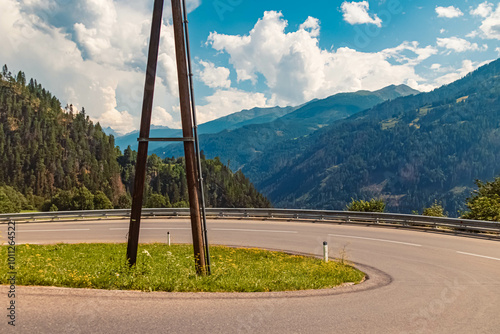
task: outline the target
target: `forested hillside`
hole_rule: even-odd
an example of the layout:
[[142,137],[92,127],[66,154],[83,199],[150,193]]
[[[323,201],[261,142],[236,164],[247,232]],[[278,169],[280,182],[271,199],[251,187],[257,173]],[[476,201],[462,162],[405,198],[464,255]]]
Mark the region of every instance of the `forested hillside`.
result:
[[10,185],[29,198],[35,206],[45,199],[55,196],[59,189],[70,189],[84,186],[92,192],[103,191],[110,200],[116,201],[125,191],[120,178],[120,167],[116,159],[118,152],[115,147],[113,137],[106,136],[98,124],[94,126],[84,111],[79,112],[68,106],[63,113],[59,100],[34,80],[27,82],[24,73],[20,72],[13,78],[5,65],[0,78],[0,184]]
[[[59,210],[129,207],[132,181],[135,165],[135,153],[130,148],[123,155],[115,145],[114,137],[106,135],[99,124],[93,124],[83,108],[80,112],[71,106],[62,109],[59,100],[34,80],[27,81],[23,72],[13,76],[5,65],[0,74],[0,202],[0,208]],[[206,179],[214,184],[207,184],[207,202],[213,206],[259,206],[269,206],[269,202],[255,190],[248,180],[241,173],[233,174],[217,160],[202,161],[206,172],[210,174]],[[145,202],[153,198],[163,197],[166,206],[174,205],[181,206],[188,205],[182,160],[168,159],[162,160],[153,155],[148,161],[148,181]]]
[[[371,107],[386,100],[418,93],[419,92],[404,85],[396,86],[392,85],[377,91],[361,91],[349,93],[339,93],[323,99],[311,101],[295,108],[268,108],[267,111],[275,115],[277,110],[281,112],[287,111],[284,115],[278,118],[272,117],[272,121],[266,123],[248,122],[238,123],[245,125],[234,129],[229,127],[224,131],[214,134],[208,134],[200,136],[200,142],[205,153],[209,157],[219,156],[222,161],[230,161],[234,170],[241,168],[252,161],[259,161],[262,157],[275,151],[275,147],[284,141],[291,140],[305,136],[333,123]],[[179,156],[183,154],[181,145],[172,144],[153,151],[160,156]],[[238,114],[234,114],[230,119]]]
[[[264,196],[259,193],[241,171],[234,173],[217,158],[210,160],[205,159],[202,151],[202,172],[204,176],[204,187],[207,207],[270,207],[270,203]],[[188,191],[183,158],[168,158],[162,159],[154,154],[148,157],[147,166],[147,174],[145,194],[146,207],[168,207],[172,205],[178,207],[187,207]],[[132,190],[137,153],[128,147],[118,159],[122,168],[121,177],[129,194]],[[165,206],[161,205],[163,200],[157,194],[163,196],[166,203]]]
[[500,59],[479,69],[460,80],[431,92],[400,98],[386,102],[327,127],[306,138],[281,144],[274,152],[263,156],[261,160],[245,167],[243,171],[255,178],[257,187],[267,195],[276,206],[331,209],[343,209],[351,199],[379,197],[386,199],[388,211],[410,212],[431,205],[435,199],[441,201],[450,215],[457,215],[457,211],[465,208],[465,198],[470,195],[475,179],[490,180],[500,173]]

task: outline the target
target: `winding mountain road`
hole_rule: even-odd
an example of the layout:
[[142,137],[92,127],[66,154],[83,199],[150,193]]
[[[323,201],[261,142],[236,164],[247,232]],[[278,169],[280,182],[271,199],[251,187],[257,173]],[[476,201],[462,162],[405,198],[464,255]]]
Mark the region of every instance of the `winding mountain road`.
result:
[[[323,241],[328,241],[331,257],[338,257],[344,250],[350,260],[369,275],[369,280],[359,285],[326,290],[277,293],[249,293],[245,294],[209,293],[153,293],[33,287],[17,287],[16,306],[16,328],[7,325],[8,289],[5,285],[0,288],[0,308],[4,313],[0,325],[0,332],[33,333],[494,333],[500,333],[500,245],[498,241],[409,230],[360,226],[279,221],[227,220],[208,220],[210,244],[259,247],[321,255]],[[128,227],[128,220],[104,220],[100,221],[87,221],[17,224],[16,243],[97,242],[124,242]],[[167,230],[171,233],[173,243],[191,243],[189,220],[185,219],[150,219],[142,221],[140,242],[165,242]],[[0,225],[0,242],[6,243],[6,225]]]

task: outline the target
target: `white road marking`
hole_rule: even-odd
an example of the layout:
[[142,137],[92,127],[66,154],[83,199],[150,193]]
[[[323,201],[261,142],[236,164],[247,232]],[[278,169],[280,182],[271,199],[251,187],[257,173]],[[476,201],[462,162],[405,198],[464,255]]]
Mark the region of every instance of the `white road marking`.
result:
[[18,230],[15,232],[58,232],[75,231],[88,231],[91,229],[53,229],[51,230]]
[[481,255],[470,253],[465,252],[457,251],[457,253],[466,255],[478,257],[483,258],[494,260],[500,261],[500,258],[491,257],[487,256]]
[[246,229],[231,229],[217,228],[213,228],[210,230],[219,231],[231,231],[250,232],[260,232],[279,233],[299,233],[296,231],[290,231],[272,230],[264,230]]
[[[190,230],[190,228],[142,228],[142,227],[139,229],[144,230]],[[129,228],[127,227],[125,228],[109,228],[109,230],[129,230]]]
[[409,243],[397,241],[382,239],[371,238],[354,236],[343,235],[331,234],[327,234],[330,236],[339,237],[350,238],[367,240],[383,242],[390,243],[401,244],[411,246],[420,247],[423,246],[419,244]]

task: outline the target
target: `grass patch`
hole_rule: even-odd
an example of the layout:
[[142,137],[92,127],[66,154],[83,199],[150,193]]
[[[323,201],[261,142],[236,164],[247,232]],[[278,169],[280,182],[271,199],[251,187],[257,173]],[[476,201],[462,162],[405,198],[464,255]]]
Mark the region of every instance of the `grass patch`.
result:
[[[126,244],[59,244],[55,245],[16,245],[16,255],[17,285],[57,286],[62,287],[181,292],[244,292],[283,291],[328,288],[348,282],[358,283],[365,277],[362,272],[347,265],[332,261],[325,263],[319,259],[257,249],[239,249],[221,246],[211,246],[212,276],[197,277],[194,267],[194,258],[192,245],[183,245],[147,244],[140,247],[136,266],[130,269],[126,263]],[[8,284],[7,246],[1,246],[0,251],[0,284]]]
[[381,122],[381,126],[382,130],[387,130],[395,127],[398,122],[399,122],[399,118],[390,118],[392,119],[385,120]]

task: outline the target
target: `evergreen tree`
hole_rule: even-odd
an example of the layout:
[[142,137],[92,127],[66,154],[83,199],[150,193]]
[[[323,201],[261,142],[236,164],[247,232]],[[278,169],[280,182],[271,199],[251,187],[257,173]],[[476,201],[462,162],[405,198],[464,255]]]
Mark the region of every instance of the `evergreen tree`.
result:
[[94,210],[94,196],[87,188],[83,187],[79,188],[74,191],[74,195],[72,199],[72,205],[71,209],[74,210]]
[[447,215],[448,214],[444,212],[444,209],[440,203],[436,200],[435,200],[433,204],[429,207],[428,208],[424,208],[422,215],[427,216],[442,217],[446,217]]
[[20,211],[20,208],[13,203],[10,199],[4,192],[1,188],[0,191],[0,213],[16,213]]
[[163,208],[167,207],[167,203],[165,199],[165,197],[160,194],[156,193],[149,195],[145,205],[146,208]]
[[94,204],[94,209],[97,210],[102,210],[113,209],[113,205],[112,203],[106,195],[101,191],[97,191],[95,195],[93,200]]
[[466,204],[469,210],[469,211],[463,214],[463,218],[472,219],[494,221],[500,221],[500,175],[492,181],[484,182],[477,180],[475,182],[478,189],[472,193],[471,197],[468,198]]

